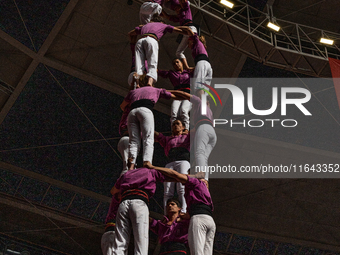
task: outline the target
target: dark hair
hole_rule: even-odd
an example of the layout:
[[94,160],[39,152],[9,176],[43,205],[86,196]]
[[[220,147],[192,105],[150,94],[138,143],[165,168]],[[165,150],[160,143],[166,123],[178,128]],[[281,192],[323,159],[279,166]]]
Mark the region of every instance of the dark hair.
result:
[[175,119],[172,123],[171,127],[172,125],[173,127],[173,123],[176,121],[180,121],[183,127],[184,125],[184,124],[182,120],[180,119]]
[[175,202],[179,208],[182,208],[182,204],[181,203],[178,199],[173,197],[173,198],[168,199],[166,205],[167,205],[171,202]]
[[151,19],[151,21],[155,22],[159,22],[164,23],[164,21],[162,17],[158,14],[157,13],[153,15]]
[[176,57],[172,59],[172,63],[173,65],[174,61],[178,59],[179,60],[182,62],[182,60],[180,58]]
[[172,65],[173,65],[175,60],[179,60],[182,64],[183,65],[184,65],[182,59],[181,59],[177,57],[176,57],[172,59]]
[[204,36],[203,35],[198,37],[200,38],[199,39],[202,43],[204,45],[205,49],[207,49],[206,40]]
[[139,76],[139,83],[140,87],[142,87],[146,86],[146,85],[148,81],[146,74],[142,74],[144,75]]

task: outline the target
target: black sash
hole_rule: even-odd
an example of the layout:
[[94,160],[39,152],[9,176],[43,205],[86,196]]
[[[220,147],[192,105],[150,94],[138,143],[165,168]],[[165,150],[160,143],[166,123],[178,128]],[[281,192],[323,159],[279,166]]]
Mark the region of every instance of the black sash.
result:
[[159,40],[156,34],[152,33],[146,33],[142,35],[142,38],[149,37],[151,37],[158,41],[159,41]]
[[187,19],[185,20],[184,21],[184,22],[182,26],[195,26],[193,22],[191,21],[193,20]]
[[179,85],[175,87],[174,86],[175,90],[179,90],[185,92],[190,93],[190,84],[179,84]]
[[128,130],[129,129],[125,128],[121,130],[121,137],[128,136],[129,136]]
[[115,231],[115,219],[111,219],[113,220],[110,220],[106,223],[105,232],[111,231]]
[[170,162],[178,161],[181,160],[185,160],[189,162],[190,162],[190,153],[186,148],[182,147],[174,147],[176,148],[171,148],[168,155],[169,161]]
[[131,189],[126,191],[122,194],[121,201],[128,200],[139,199],[143,201],[148,205],[149,201],[149,196],[148,192],[140,189]]
[[195,125],[195,129],[197,130],[199,126],[203,124],[207,124],[213,126],[213,125],[212,121],[205,116],[200,116],[196,121]]
[[184,20],[184,24],[181,26],[192,26],[196,27],[197,33],[197,34],[199,37],[201,33],[200,32],[200,27],[199,25],[192,22],[193,21],[189,19],[185,19],[187,20]]
[[202,60],[205,60],[210,63],[208,56],[205,54],[199,54],[195,57],[194,61],[196,66],[198,62]]
[[166,242],[162,244],[161,243],[161,247],[159,255],[180,255],[187,254],[186,249],[187,251],[186,246],[184,243],[176,242]]
[[212,211],[211,207],[205,204],[201,203],[197,204],[193,204],[191,205],[189,213],[191,217],[195,215],[202,214],[204,214],[212,216]]
[[151,110],[152,112],[154,105],[154,104],[151,100],[147,99],[142,99],[138,100],[132,103],[130,107],[130,111],[136,108],[143,107],[145,107]]

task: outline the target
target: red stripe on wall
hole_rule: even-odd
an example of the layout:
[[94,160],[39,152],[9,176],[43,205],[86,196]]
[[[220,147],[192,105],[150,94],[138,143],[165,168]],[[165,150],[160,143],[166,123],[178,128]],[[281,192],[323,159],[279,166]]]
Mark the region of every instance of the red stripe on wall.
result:
[[333,80],[334,85],[336,94],[339,107],[340,110],[340,60],[335,59],[331,58],[329,58],[329,62],[332,74]]

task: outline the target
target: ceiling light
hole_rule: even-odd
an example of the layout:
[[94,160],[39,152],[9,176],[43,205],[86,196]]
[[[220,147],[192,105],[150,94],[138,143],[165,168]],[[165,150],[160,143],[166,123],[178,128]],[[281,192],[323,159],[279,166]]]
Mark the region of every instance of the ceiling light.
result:
[[220,3],[230,8],[233,8],[234,4],[226,0],[221,0]]
[[280,29],[280,27],[270,22],[268,22],[267,27],[268,27],[276,31],[279,31]]
[[320,41],[320,43],[328,44],[329,45],[333,45],[334,41],[334,40],[327,39],[325,38],[321,38]]

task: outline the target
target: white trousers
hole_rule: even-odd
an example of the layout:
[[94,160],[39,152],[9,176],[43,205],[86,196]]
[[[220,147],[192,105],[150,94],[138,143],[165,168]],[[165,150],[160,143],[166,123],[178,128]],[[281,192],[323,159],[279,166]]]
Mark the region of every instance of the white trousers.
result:
[[130,87],[133,81],[133,78],[134,72],[131,72],[128,77],[128,83],[129,87]]
[[141,135],[142,133],[143,149],[143,162],[146,161],[152,162],[154,147],[154,119],[153,112],[149,109],[145,107],[139,107],[130,111],[128,116],[129,146],[129,156],[132,160],[132,164],[136,162],[138,151],[141,145]]
[[115,232],[113,231],[108,231],[103,234],[101,240],[101,247],[103,255],[112,255],[113,251],[113,245],[115,236]]
[[147,36],[148,37],[141,38],[138,40],[135,46],[135,66],[137,75],[143,75],[143,71],[145,70],[145,60],[147,60],[148,68],[147,76],[153,78],[156,82],[157,80],[157,76],[158,56],[159,46],[157,40],[151,37]]
[[188,233],[188,241],[191,255],[213,255],[213,249],[214,239],[216,228],[215,222],[211,216],[204,214],[199,214],[191,217],[190,222]]
[[190,123],[189,112],[190,111],[192,107],[192,103],[188,100],[175,100],[172,102],[171,109],[171,118],[170,116],[171,126],[176,119],[180,119],[183,123],[185,127],[185,128],[189,130]]
[[[120,153],[122,158],[123,164],[123,169],[120,175],[120,176],[124,174],[128,171],[127,162],[129,155],[129,137],[127,136],[123,136],[119,141],[117,146],[118,150]],[[138,154],[140,147],[138,147],[137,150],[137,154]]]
[[195,67],[193,78],[194,78],[195,84],[194,88],[203,88],[207,90],[209,90],[209,88],[198,83],[199,82],[205,83],[209,85],[210,85],[213,74],[213,71],[209,62],[205,60],[202,60],[198,61]]
[[[195,158],[196,162],[196,166],[200,166],[201,168],[206,169],[205,167],[208,166],[208,160],[211,152],[216,144],[217,140],[216,134],[214,129],[211,125],[207,124],[201,124],[197,129],[195,134],[194,143]],[[208,180],[209,176],[208,170],[205,174],[205,179]]]
[[119,206],[117,213],[116,220],[116,228],[114,242],[114,248],[113,255],[125,255],[127,254],[130,237],[131,229],[133,230],[134,240],[134,255],[148,255],[149,233],[149,210],[145,202],[139,199],[134,199],[132,200],[126,200],[122,202]]
[[153,15],[156,14],[160,15],[162,11],[162,7],[158,3],[150,2],[145,2],[141,5],[139,15],[141,24],[146,24],[150,22]]
[[[183,35],[183,37],[176,51],[176,57],[180,59],[182,59],[186,58],[184,54],[185,49],[188,47],[188,41],[189,35]],[[189,28],[190,28],[192,32],[197,33],[197,30],[195,26],[189,26]]]
[[[182,209],[181,211],[185,213],[187,205],[184,196],[185,192],[185,188],[184,185],[178,182],[177,183],[173,182],[164,182],[164,197],[163,201],[164,211],[166,215],[166,206],[167,200],[173,197],[174,195],[175,189],[175,185],[176,187],[178,196],[178,200],[180,201],[182,205]],[[168,163],[168,164],[164,167],[172,169],[180,173],[184,174],[188,174],[188,171],[190,167],[190,163],[188,161],[184,160],[179,160],[181,161],[176,161]]]

